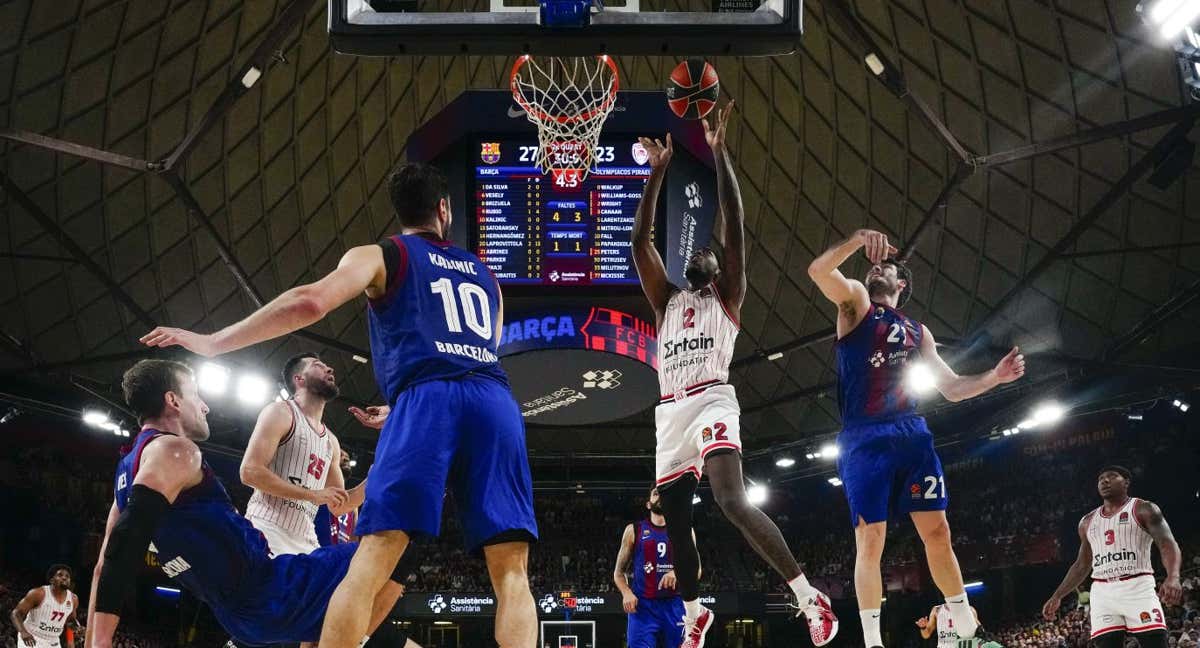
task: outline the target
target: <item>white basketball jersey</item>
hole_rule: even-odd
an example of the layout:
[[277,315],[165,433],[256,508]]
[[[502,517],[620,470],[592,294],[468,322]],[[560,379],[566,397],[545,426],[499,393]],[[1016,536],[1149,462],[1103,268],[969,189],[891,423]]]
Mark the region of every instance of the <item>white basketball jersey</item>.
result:
[[958,635],[953,626],[953,622],[950,610],[946,604],[939,606],[936,619],[937,641],[938,648],[958,648]]
[[715,287],[711,285],[696,291],[680,290],[670,296],[658,334],[659,383],[662,395],[680,398],[691,388],[708,384],[723,383],[728,380],[729,368],[739,327],[728,313]]
[[1092,578],[1105,580],[1135,575],[1152,574],[1151,553],[1152,537],[1141,525],[1136,516],[1135,509],[1138,499],[1130,498],[1121,509],[1110,516],[1104,516],[1102,506],[1092,513],[1086,535],[1093,551]]
[[58,646],[60,636],[63,632],[67,619],[74,610],[74,598],[68,590],[62,603],[56,600],[51,586],[47,585],[43,587],[45,595],[42,603],[30,612],[25,621],[25,626],[27,630],[43,643],[48,642]]
[[[280,444],[274,458],[268,465],[269,469],[283,479],[309,490],[325,489],[328,473],[333,461],[333,438],[323,424],[319,432],[312,427],[293,399],[285,402],[291,410],[293,421],[292,429]],[[248,502],[246,513],[248,519],[265,521],[300,537],[315,535],[314,521],[318,506],[311,502],[293,500],[264,493],[256,489]]]

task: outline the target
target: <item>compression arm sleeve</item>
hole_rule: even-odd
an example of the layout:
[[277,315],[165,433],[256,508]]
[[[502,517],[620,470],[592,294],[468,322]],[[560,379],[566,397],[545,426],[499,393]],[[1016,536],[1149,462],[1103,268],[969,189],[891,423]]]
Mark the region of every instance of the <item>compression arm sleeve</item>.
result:
[[144,485],[134,484],[128,502],[109,535],[96,594],[96,611],[118,615],[135,586],[139,565],[143,560],[155,530],[171,505],[162,494]]

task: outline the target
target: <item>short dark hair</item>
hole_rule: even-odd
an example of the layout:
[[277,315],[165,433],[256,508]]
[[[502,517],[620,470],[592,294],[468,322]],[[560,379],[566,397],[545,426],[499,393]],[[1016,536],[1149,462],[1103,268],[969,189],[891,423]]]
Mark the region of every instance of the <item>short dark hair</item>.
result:
[[73,573],[70,567],[64,564],[54,564],[47,570],[46,579],[48,584],[60,570],[65,570],[68,574],[69,578],[73,579]]
[[436,219],[439,201],[443,199],[449,200],[448,182],[446,176],[434,166],[420,163],[407,163],[394,170],[388,179],[388,186],[390,198],[398,219],[403,226],[416,227],[430,224]]
[[125,400],[138,418],[139,423],[143,423],[146,419],[160,415],[165,407],[164,397],[167,392],[173,391],[177,393],[181,390],[180,375],[193,376],[192,370],[188,365],[176,361],[156,359],[146,359],[138,362],[124,373],[122,381],[122,388]]
[[906,283],[899,296],[897,303],[897,308],[902,308],[910,298],[913,286],[912,273],[910,269],[902,262],[892,257],[890,257],[881,262],[881,265],[892,265],[896,270],[897,278],[905,281]]
[[1106,472],[1114,472],[1122,476],[1127,481],[1132,481],[1132,474],[1130,470],[1122,466],[1113,464],[1114,465],[1108,465],[1100,469],[1100,470],[1097,474],[1098,477]]
[[294,394],[295,388],[292,381],[292,377],[298,373],[298,368],[306,359],[319,359],[319,356],[314,352],[304,352],[293,356],[286,361],[281,372],[281,377],[285,388],[290,394]]

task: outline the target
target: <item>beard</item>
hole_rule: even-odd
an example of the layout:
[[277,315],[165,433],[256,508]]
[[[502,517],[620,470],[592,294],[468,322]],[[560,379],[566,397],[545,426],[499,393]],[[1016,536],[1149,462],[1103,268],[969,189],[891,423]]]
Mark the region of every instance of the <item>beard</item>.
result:
[[877,300],[896,295],[899,291],[899,286],[890,282],[885,277],[879,277],[869,281],[867,287],[869,295],[873,300]]
[[649,504],[649,509],[652,514],[663,515],[663,510],[661,506],[657,503]]
[[690,265],[685,268],[685,277],[692,286],[704,286],[711,282],[714,276],[713,274],[697,266]]
[[327,401],[335,399],[339,396],[340,391],[336,384],[323,380],[313,381],[308,385],[309,390],[315,395]]

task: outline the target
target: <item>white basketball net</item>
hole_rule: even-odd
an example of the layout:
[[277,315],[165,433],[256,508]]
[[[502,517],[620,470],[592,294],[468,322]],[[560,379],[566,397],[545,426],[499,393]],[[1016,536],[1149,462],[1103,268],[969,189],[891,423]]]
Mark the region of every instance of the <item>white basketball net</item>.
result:
[[544,173],[553,173],[557,181],[563,173],[581,181],[594,164],[596,146],[604,123],[613,109],[619,85],[616,63],[608,56],[582,57],[549,57],[538,59],[525,55],[517,59],[512,71],[511,84],[514,98],[525,111],[528,119],[537,126],[539,134],[538,165]]

